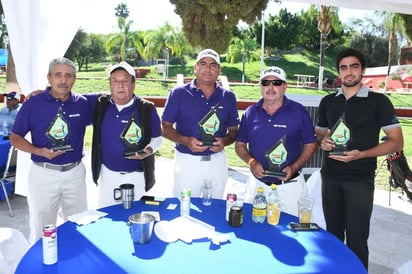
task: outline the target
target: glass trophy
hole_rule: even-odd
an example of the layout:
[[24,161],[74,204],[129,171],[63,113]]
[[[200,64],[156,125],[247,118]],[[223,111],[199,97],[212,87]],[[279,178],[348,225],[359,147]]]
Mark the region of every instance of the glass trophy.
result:
[[69,127],[69,125],[62,115],[62,111],[61,107],[60,107],[56,114],[56,115],[53,120],[49,126],[47,130],[46,135],[49,139],[51,141],[52,145],[51,149],[54,151],[72,151],[73,149],[71,145],[66,143],[66,139],[70,132]]
[[139,154],[144,154],[144,152],[140,147],[141,140],[143,139],[143,130],[136,122],[134,118],[134,113],[126,126],[123,130],[120,136],[121,139],[125,148],[125,150],[123,156],[126,158],[135,155],[136,151]]
[[346,125],[345,117],[345,113],[343,113],[339,119],[335,124],[332,129],[330,133],[329,138],[333,140],[335,144],[335,148],[331,151],[330,150],[329,155],[344,155],[344,153],[347,149],[347,145],[348,145],[351,139],[351,131],[347,124]]
[[286,173],[282,172],[283,167],[287,160],[287,157],[288,153],[286,147],[285,148],[286,135],[284,135],[265,155],[267,161],[268,167],[264,172],[265,175],[271,177],[282,178],[286,176]]
[[200,129],[202,145],[205,146],[209,146],[207,147],[213,146],[213,143],[216,142],[215,135],[218,130],[219,130],[220,126],[220,120],[217,113],[217,106],[214,106],[199,123],[199,129]]

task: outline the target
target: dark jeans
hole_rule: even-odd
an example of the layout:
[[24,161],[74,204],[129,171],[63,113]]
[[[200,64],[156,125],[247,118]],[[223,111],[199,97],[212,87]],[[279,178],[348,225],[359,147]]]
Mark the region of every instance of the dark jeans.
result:
[[370,222],[373,207],[374,185],[374,178],[368,178],[360,180],[345,180],[329,177],[322,174],[322,192],[323,208],[327,230],[344,242],[346,233],[346,244],[358,257],[364,265],[368,270],[368,260],[369,254],[367,242],[369,236]]

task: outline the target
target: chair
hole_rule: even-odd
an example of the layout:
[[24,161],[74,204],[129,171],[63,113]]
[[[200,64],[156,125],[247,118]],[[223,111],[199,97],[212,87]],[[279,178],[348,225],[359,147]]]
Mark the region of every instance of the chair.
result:
[[6,187],[7,184],[13,183],[15,182],[10,182],[6,179],[10,178],[15,177],[16,173],[16,171],[17,149],[13,146],[11,146],[9,152],[7,161],[2,177],[0,181],[3,191],[9,210],[10,216],[13,217],[13,215]]
[[10,274],[15,273],[18,264],[21,259],[30,247],[29,243],[23,234],[18,230],[13,228],[5,227],[0,227],[0,273],[5,274]]

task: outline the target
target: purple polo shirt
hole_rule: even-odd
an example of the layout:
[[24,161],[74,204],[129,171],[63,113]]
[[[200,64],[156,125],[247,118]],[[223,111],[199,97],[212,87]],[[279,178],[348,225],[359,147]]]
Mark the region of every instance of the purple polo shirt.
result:
[[89,104],[86,98],[79,94],[70,91],[70,97],[64,102],[53,98],[50,94],[50,88],[47,88],[43,93],[30,97],[30,99],[24,102],[16,117],[12,132],[23,137],[29,132],[31,133],[31,141],[33,145],[40,148],[44,147],[51,148],[53,144],[46,135],[47,130],[57,113],[60,107],[62,108],[63,117],[68,124],[69,130],[69,135],[67,136],[66,143],[71,145],[74,150],[65,153],[51,160],[37,155],[31,154],[31,159],[36,162],[48,162],[60,165],[70,163],[81,160],[83,156],[83,148],[85,129],[86,126],[92,124],[92,117]]
[[[247,143],[249,151],[253,157],[261,163],[265,169],[268,165],[265,155],[286,133],[286,142],[285,146],[288,152],[287,160],[284,166],[290,165],[299,157],[303,145],[316,142],[316,138],[313,123],[306,109],[301,104],[291,100],[284,96],[283,104],[273,115],[269,115],[262,107],[263,99],[260,99],[257,103],[250,106],[246,109],[242,117],[237,137],[237,141]],[[273,181],[273,179],[263,178],[262,181]]]
[[[232,91],[224,89],[223,87],[216,83],[216,87],[215,91],[208,100],[202,91],[195,86],[196,78],[192,82],[172,89],[167,100],[162,117],[163,120],[175,125],[177,132],[185,136],[201,138],[199,123],[214,106],[218,105],[217,112],[220,121],[220,125],[219,129],[215,135],[217,137],[222,137],[226,136],[228,127],[237,126],[239,123],[239,119],[235,95]],[[202,153],[193,153],[188,147],[181,144],[176,144],[176,148],[179,152],[197,155],[208,155],[214,153],[208,149]]]
[[[133,104],[123,109],[119,112],[116,106],[111,99],[102,122],[100,138],[101,138],[101,151],[102,163],[109,169],[113,171],[124,172],[132,172],[138,170],[142,170],[142,161],[136,160],[125,159],[123,155],[125,151],[125,148],[121,139],[120,136],[122,132],[127,125],[133,114],[137,124],[141,127],[139,112],[136,105],[136,96],[133,99]],[[160,118],[155,107],[153,109],[151,122],[152,138],[161,136],[161,127]],[[90,102],[93,109],[96,104],[96,101],[100,94],[87,94],[86,96]]]

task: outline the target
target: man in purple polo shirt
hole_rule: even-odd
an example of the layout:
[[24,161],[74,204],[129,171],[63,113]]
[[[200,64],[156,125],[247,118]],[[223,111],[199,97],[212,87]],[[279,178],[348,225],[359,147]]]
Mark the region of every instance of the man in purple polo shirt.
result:
[[[188,84],[176,87],[171,91],[165,106],[162,118],[163,136],[176,143],[175,158],[175,173],[173,194],[178,197],[182,188],[190,188],[192,196],[199,197],[204,180],[213,180],[213,198],[223,198],[228,174],[227,160],[224,147],[233,143],[238,129],[239,119],[235,96],[233,92],[225,89],[216,82],[221,70],[219,54],[211,49],[205,49],[199,53],[194,68],[196,78]],[[212,144],[206,144],[205,139],[203,140],[199,124],[203,121],[207,122],[210,135],[214,135],[214,140]],[[213,115],[208,119],[208,112]]]
[[[87,209],[87,199],[85,179],[85,167],[82,162],[85,127],[91,123],[90,107],[86,98],[71,91],[76,79],[76,69],[73,62],[65,58],[56,58],[50,62],[47,78],[51,86],[45,91],[25,102],[17,115],[10,137],[11,144],[20,150],[30,153],[33,164],[30,169],[28,187],[28,202],[30,217],[30,239],[32,243],[41,237],[44,225],[57,223],[57,213],[60,208],[64,218]],[[31,142],[25,138],[27,133],[31,133]]]
[[[292,214],[297,216],[297,200],[303,190],[304,178],[300,171],[301,167],[310,159],[317,149],[316,137],[312,120],[304,107],[300,104],[289,99],[284,95],[287,88],[285,71],[278,67],[270,67],[263,71],[260,80],[262,99],[247,108],[242,117],[235,145],[237,155],[250,166],[251,174],[248,183],[245,202],[252,202],[254,196],[258,187],[262,186],[268,192],[272,183],[278,184],[278,191],[282,200],[282,211]],[[277,177],[265,175],[264,171],[269,169],[269,162],[265,154],[277,153],[281,151],[286,155],[278,164],[280,170],[284,175]],[[275,168],[277,164],[275,160]]]

